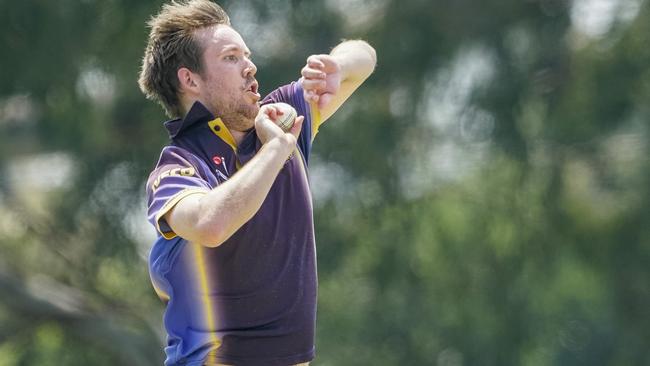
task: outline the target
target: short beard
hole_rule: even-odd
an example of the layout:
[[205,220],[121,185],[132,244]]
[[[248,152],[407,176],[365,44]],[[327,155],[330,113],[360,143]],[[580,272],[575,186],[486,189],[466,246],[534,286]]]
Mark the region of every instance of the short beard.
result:
[[220,118],[228,129],[231,130],[244,132],[253,128],[255,119],[259,111],[260,107],[258,103],[253,105],[235,101],[231,99],[226,101],[213,97],[217,93],[212,92],[210,95],[211,112],[215,114],[215,117]]
[[254,122],[260,108],[258,104],[250,105],[240,104],[240,105],[216,109],[217,113],[221,113],[218,116],[229,130],[231,130],[243,132],[251,130],[254,126]]

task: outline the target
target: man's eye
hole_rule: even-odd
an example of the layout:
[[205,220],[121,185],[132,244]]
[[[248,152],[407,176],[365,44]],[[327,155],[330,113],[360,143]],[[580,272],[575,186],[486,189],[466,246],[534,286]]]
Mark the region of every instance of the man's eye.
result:
[[229,61],[234,61],[234,62],[238,61],[238,60],[237,56],[233,55],[228,55],[224,58]]

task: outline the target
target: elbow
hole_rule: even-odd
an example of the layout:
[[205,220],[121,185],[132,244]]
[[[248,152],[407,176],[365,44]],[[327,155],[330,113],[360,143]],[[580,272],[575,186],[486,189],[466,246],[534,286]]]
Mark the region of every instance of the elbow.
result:
[[351,41],[355,42],[355,46],[361,51],[366,53],[365,62],[364,61],[365,70],[368,76],[373,72],[377,62],[377,54],[375,48],[365,41],[361,40]]
[[377,56],[375,48],[371,46],[371,45],[364,41],[363,43],[365,48],[368,53],[370,58],[370,62],[369,62],[371,70],[370,72],[372,72],[377,62]]
[[196,242],[202,246],[210,248],[214,248],[218,247],[226,241],[220,237],[209,236],[205,236]]
[[214,223],[202,222],[198,221],[196,224],[195,229],[193,233],[192,238],[189,238],[191,241],[206,247],[215,248],[219,246],[225,242],[233,233],[227,233],[225,229],[222,225],[215,225]]
[[368,46],[369,48],[368,52],[369,56],[369,57],[363,65],[362,69],[360,71],[360,78],[363,82],[364,81],[371,76],[375,69],[376,65],[376,53],[373,47]]
[[227,240],[230,235],[225,234],[222,229],[216,228],[199,228],[196,233],[196,237],[192,241],[203,246],[211,248],[215,248],[221,245]]
[[356,40],[354,41],[350,41],[356,50],[356,67],[354,67],[352,73],[348,78],[352,81],[364,81],[374,72],[377,61],[377,57],[376,50],[368,42],[361,40]]
[[198,219],[195,228],[196,239],[195,241],[203,246],[213,248],[220,246],[232,236],[252,215],[243,221],[236,220],[234,217],[223,217],[217,224],[214,221]]

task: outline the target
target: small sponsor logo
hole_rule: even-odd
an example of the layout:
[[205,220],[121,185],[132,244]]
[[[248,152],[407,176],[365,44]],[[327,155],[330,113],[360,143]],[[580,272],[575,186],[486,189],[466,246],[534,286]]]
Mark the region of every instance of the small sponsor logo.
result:
[[196,172],[193,167],[189,167],[185,168],[176,168],[167,170],[161,173],[155,180],[152,185],[152,189],[155,191],[159,186],[163,178],[173,176],[194,176]]
[[[216,155],[212,157],[212,160],[217,167],[215,170],[216,175],[220,177],[223,181],[228,180],[229,173],[225,159],[225,157],[221,156],[216,156]],[[220,166],[223,170],[223,173],[219,168]]]

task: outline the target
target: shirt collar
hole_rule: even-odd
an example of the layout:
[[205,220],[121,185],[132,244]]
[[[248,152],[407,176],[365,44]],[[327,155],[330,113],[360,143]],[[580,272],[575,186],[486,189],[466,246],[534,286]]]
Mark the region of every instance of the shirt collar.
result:
[[257,136],[254,128],[249,131],[241,142],[239,147],[237,146],[234,139],[225,125],[220,118],[215,118],[213,114],[201,103],[197,101],[192,105],[189,111],[183,119],[178,118],[166,121],[164,125],[168,132],[170,139],[174,139],[192,127],[202,124],[207,124],[213,133],[230,146],[234,151],[244,155],[250,155],[249,160],[259,147],[257,141]]
[[202,123],[206,123],[215,119],[212,113],[200,102],[196,101],[192,106],[189,111],[183,119],[178,118],[166,121],[164,125],[169,135],[170,139],[174,139],[180,134],[195,125]]

